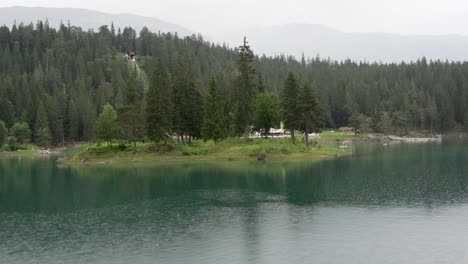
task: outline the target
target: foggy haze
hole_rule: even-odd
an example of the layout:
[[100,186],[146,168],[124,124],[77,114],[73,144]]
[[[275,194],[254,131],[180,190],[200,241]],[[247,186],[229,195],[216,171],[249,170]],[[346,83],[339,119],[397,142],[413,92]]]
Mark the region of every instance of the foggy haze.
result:
[[468,35],[468,18],[465,14],[468,9],[468,2],[461,0],[447,0],[443,1],[435,0],[394,0],[390,1],[374,0],[291,0],[287,1],[273,0],[199,0],[195,1],[189,0],[135,0],[131,1],[91,0],[72,1],[68,0],[0,0],[0,7],[15,6],[31,6],[83,8],[113,13],[132,13],[157,18],[187,27],[194,31],[210,35],[229,30],[254,26],[274,26],[294,23],[317,24],[326,25],[347,32],[380,32],[404,34],[457,34]]

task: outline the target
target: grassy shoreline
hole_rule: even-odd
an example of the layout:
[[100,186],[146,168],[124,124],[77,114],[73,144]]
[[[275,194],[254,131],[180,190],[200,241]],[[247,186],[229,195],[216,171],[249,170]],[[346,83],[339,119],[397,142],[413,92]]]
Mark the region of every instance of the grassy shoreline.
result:
[[16,151],[1,151],[0,149],[0,158],[3,157],[22,157],[33,158],[38,156],[38,150],[40,150],[40,148],[33,145],[25,145],[27,146],[23,146],[23,148]]
[[196,140],[190,145],[181,145],[174,143],[166,144],[138,143],[137,148],[137,153],[134,154],[130,145],[114,144],[113,147],[108,147],[103,144],[96,144],[82,145],[73,149],[69,149],[64,153],[64,157],[58,161],[62,164],[72,165],[87,164],[105,164],[112,165],[121,164],[125,165],[130,164],[137,164],[139,165],[176,162],[241,161],[272,160],[319,160],[328,159],[351,154],[352,150],[351,144],[356,138],[353,133],[328,132],[324,132],[314,145],[309,148],[305,147],[301,139],[297,140],[297,144],[292,144],[290,139],[249,139],[247,142],[243,139],[229,139],[218,143]]
[[[388,143],[388,136],[381,134],[363,134],[356,136],[350,132],[323,132],[310,148],[306,148],[302,138],[298,138],[296,144],[292,144],[291,139],[250,139],[246,141],[242,138],[228,139],[218,143],[210,141],[206,142],[195,139],[191,145],[172,143],[165,144],[143,143],[137,143],[137,153],[133,153],[132,145],[127,142],[115,143],[109,148],[106,144],[92,143],[84,143],[63,148],[52,149],[51,154],[59,156],[58,163],[62,165],[107,165],[111,166],[124,165],[136,165],[140,166],[173,163],[198,162],[221,162],[244,161],[250,162],[259,160],[278,161],[301,161],[305,160],[316,161],[335,158],[352,154],[354,149],[353,142],[370,143]],[[0,157],[24,157],[31,158],[48,156],[41,154],[41,148],[33,145],[25,145],[22,150],[13,152],[0,152]],[[461,137],[457,133],[457,138]]]

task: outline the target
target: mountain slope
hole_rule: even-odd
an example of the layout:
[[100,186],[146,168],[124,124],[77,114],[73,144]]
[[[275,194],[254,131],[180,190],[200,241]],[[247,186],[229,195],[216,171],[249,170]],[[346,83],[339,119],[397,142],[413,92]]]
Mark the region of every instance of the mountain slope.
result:
[[26,24],[40,20],[48,19],[50,25],[54,27],[58,26],[62,22],[66,24],[69,20],[72,25],[80,26],[85,30],[92,28],[95,29],[103,25],[108,25],[113,22],[116,28],[123,28],[127,26],[132,26],[138,33],[145,25],[150,31],[157,32],[177,32],[180,36],[192,35],[192,31],[183,27],[154,18],[130,14],[110,14],[86,9],[64,8],[23,7],[7,7],[5,8],[0,8],[0,24],[10,26],[16,21],[17,25],[22,22]]

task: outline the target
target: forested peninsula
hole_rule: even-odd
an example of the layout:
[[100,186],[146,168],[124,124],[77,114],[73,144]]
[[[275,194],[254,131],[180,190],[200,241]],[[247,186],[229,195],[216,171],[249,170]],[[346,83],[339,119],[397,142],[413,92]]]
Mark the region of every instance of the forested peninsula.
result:
[[[50,27],[47,22],[40,21],[35,24],[6,26],[0,27],[0,148],[4,151],[18,151],[32,144],[43,149],[69,145],[81,146],[74,158],[82,161],[92,157],[144,152],[146,158],[175,152],[183,156],[243,157],[239,145],[251,157],[263,158],[267,155],[337,156],[341,150],[332,142],[346,141],[357,133],[325,133],[320,141],[315,136],[323,130],[336,130],[341,127],[352,128],[355,132],[406,135],[412,132],[429,135],[468,130],[468,62],[428,61],[424,58],[414,62],[391,63],[340,61],[319,57],[298,59],[284,55],[270,57],[255,54],[246,38],[237,48],[205,41],[201,35],[181,38],[176,34],[149,31],[146,27],[138,33],[130,27],[122,29],[104,25],[95,31],[63,24],[57,29]],[[272,136],[271,128],[283,137],[267,139]]]

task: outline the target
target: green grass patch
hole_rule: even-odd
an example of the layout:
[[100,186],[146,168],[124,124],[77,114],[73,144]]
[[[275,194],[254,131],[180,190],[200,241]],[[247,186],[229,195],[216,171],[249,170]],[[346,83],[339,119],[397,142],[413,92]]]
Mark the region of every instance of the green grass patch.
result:
[[101,144],[82,145],[69,152],[64,160],[67,163],[100,163],[109,164],[146,163],[150,164],[163,162],[182,161],[220,161],[247,160],[268,159],[272,160],[319,159],[330,158],[347,154],[351,151],[351,147],[345,149],[340,147],[344,141],[354,139],[354,134],[350,133],[328,132],[324,132],[320,139],[311,144],[309,148],[306,147],[302,138],[298,137],[294,145],[290,139],[254,139],[232,138],[216,143],[212,141],[193,140],[191,144],[179,144],[174,141],[158,144],[146,142],[137,144],[137,152],[134,153],[132,144],[125,142],[116,143],[112,146]]

